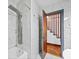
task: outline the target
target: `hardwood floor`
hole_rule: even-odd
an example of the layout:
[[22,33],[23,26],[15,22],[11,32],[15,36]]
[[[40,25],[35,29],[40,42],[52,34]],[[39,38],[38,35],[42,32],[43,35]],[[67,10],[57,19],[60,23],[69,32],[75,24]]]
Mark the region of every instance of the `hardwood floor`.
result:
[[54,55],[62,57],[61,56],[61,45],[51,44],[52,43],[47,43],[47,53],[53,54]]

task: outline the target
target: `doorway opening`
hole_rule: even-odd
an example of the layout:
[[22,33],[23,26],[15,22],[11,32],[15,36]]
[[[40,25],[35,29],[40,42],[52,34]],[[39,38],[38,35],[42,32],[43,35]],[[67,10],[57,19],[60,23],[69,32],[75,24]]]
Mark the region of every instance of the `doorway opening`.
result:
[[49,13],[45,13],[45,11],[43,11],[43,49],[45,53],[49,53],[54,55],[57,56],[62,57],[62,53],[64,49],[64,10],[63,9],[61,10],[56,11]]

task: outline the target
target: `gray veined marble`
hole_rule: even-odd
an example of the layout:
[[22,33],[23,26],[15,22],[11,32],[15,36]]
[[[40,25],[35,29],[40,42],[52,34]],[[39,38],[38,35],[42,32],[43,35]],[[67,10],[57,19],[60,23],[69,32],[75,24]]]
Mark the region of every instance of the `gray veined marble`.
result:
[[[17,16],[15,22],[16,20],[16,25],[15,23],[16,30],[12,30],[16,32],[15,34],[16,38],[15,37],[16,42],[16,46],[15,44],[16,48],[17,46],[17,50],[16,54],[17,52],[17,57],[18,57],[23,54],[23,46],[22,33],[22,24],[21,20],[22,16],[20,12],[18,11],[20,10],[18,10],[14,7],[11,5],[10,4],[8,8],[14,12],[15,12]],[[10,23],[9,27],[11,25]],[[10,18],[10,20],[11,20],[11,19]],[[13,20],[14,20],[14,19],[13,18]]]

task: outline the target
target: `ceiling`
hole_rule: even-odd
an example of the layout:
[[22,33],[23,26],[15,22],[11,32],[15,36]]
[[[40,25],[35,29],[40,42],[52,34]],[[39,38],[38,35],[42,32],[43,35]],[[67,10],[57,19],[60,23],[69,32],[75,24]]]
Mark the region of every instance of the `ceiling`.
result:
[[63,0],[36,0],[36,1],[40,6],[41,7],[45,7],[50,6],[55,3],[62,1],[65,1]]
[[15,5],[21,0],[8,0],[8,4],[12,4]]
[[31,0],[8,0],[8,5],[10,5],[10,4],[16,7],[17,5],[23,3],[30,4],[31,2]]
[[38,5],[39,5],[41,9],[45,10],[46,13],[52,12],[57,10],[64,9],[65,17],[70,17],[71,13],[71,0],[35,0]]
[[[71,11],[71,0],[35,0],[35,1],[39,6],[41,9],[45,10],[46,13],[52,12],[57,10],[64,9],[65,13],[65,17],[69,17],[68,16],[70,17]],[[12,0],[8,0],[9,2],[9,4],[11,4],[15,6],[15,7],[19,4],[25,1],[26,1],[26,2],[28,5],[27,1],[29,2],[29,5],[31,3],[30,0]]]

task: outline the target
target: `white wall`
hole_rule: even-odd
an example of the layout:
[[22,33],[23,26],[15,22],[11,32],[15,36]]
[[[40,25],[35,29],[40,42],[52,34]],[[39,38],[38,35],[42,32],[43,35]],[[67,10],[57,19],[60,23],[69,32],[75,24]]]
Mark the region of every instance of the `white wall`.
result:
[[38,4],[36,4],[35,0],[32,0],[31,3],[32,3],[31,6],[32,10],[31,8],[31,59],[37,59],[38,53],[39,55],[38,49],[39,51],[39,29],[38,25],[39,27],[38,22],[38,16],[40,12],[40,8],[39,8]]
[[64,41],[65,47],[63,48],[67,49],[69,48],[70,50],[71,48],[71,18],[68,18],[68,19],[64,21]]

